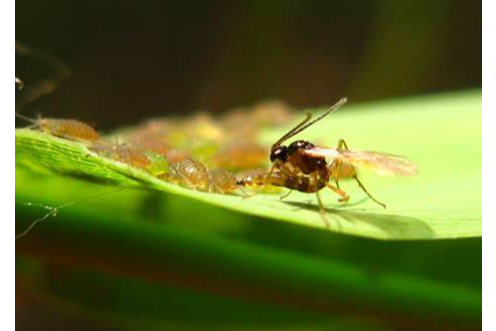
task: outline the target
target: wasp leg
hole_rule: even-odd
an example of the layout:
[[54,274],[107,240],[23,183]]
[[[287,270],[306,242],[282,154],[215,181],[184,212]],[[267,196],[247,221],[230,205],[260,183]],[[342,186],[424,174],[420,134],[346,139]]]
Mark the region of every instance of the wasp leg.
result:
[[339,181],[339,177],[341,169],[341,162],[340,162],[336,160],[334,161],[332,161],[337,163],[337,165],[331,173],[331,178],[334,178],[335,180],[335,184],[338,189],[340,189]]
[[340,150],[349,150],[348,146],[347,145],[347,144],[344,139],[340,139],[338,142],[338,144],[337,149]]
[[337,200],[340,202],[347,202],[349,199],[350,198],[348,194],[342,190],[337,187],[334,186],[328,183],[325,185],[332,190],[341,197]]
[[[352,174],[352,178],[357,182],[359,186],[369,198],[379,205],[384,208],[386,208],[386,205],[378,200],[370,193],[368,191],[358,177],[354,167],[351,167]],[[344,139],[340,139],[338,143],[338,145],[337,149],[340,150],[349,150],[348,146]]]
[[[280,164],[276,161],[277,162],[273,163],[265,177],[262,184],[260,186],[264,189],[266,186],[271,184],[270,180],[274,171],[278,165],[282,168],[282,164]],[[256,193],[249,193],[243,192],[246,193],[241,197],[244,199],[248,199],[258,194]]]
[[325,224],[326,228],[329,228],[329,223],[326,216],[326,211],[322,200],[320,194],[318,190],[316,193],[316,195],[319,207],[319,211],[323,221]]
[[[264,181],[264,187],[270,184],[270,180],[275,168],[277,167],[282,173],[289,177],[294,177],[298,175],[293,172],[293,171],[284,165],[285,164],[278,160],[277,159],[271,167]],[[280,197],[280,200],[282,200],[288,196],[292,193],[291,189],[288,193]]]
[[289,190],[288,193],[287,193],[284,195],[280,196],[280,198],[278,199],[282,200],[289,196],[292,192],[294,190]]

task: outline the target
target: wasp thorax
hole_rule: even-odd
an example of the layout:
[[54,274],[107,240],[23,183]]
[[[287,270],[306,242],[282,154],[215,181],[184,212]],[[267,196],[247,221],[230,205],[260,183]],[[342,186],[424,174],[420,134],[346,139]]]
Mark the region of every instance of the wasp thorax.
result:
[[300,149],[307,149],[314,148],[315,146],[315,145],[307,141],[301,140],[297,140],[299,141],[295,141],[288,146],[288,154],[291,154],[295,152]]
[[286,146],[280,146],[275,149],[271,151],[270,158],[271,162],[273,162],[277,160],[282,160],[280,161],[286,162],[288,155],[288,151]]

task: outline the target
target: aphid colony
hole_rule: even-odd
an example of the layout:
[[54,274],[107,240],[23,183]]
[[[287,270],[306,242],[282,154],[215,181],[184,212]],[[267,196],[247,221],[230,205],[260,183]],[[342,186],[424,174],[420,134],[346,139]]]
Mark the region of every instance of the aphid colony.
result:
[[163,118],[148,120],[140,125],[119,130],[110,135],[100,136],[94,128],[87,124],[76,120],[45,118],[33,119],[19,114],[15,115],[31,124],[27,127],[55,136],[84,143],[90,150],[99,155],[144,170],[161,179],[192,189],[214,193],[229,193],[239,190],[243,192],[241,181],[247,174],[260,173],[268,166],[267,148],[257,141],[261,129],[278,127],[288,123],[294,118],[293,111],[282,103],[274,101],[260,103],[249,109],[235,109],[221,117],[215,118],[205,113],[198,113],[186,118]]

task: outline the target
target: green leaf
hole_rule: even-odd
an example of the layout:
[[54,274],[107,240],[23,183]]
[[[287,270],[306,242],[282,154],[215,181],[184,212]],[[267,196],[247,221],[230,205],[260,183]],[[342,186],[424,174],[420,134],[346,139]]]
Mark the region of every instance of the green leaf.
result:
[[[381,151],[406,156],[419,166],[420,175],[406,178],[379,178],[363,172],[363,181],[370,191],[388,206],[385,210],[368,200],[353,182],[343,183],[342,187],[352,195],[351,201],[345,205],[338,204],[332,192],[325,192],[323,196],[327,209],[328,228],[319,214],[315,195],[296,192],[281,202],[277,195],[259,194],[248,199],[235,195],[221,195],[189,190],[158,179],[145,172],[99,156],[88,149],[82,144],[54,137],[37,131],[22,129],[16,130],[16,165],[28,166],[32,169],[50,168],[53,172],[82,177],[96,181],[107,181],[124,186],[151,189],[181,196],[242,213],[342,233],[372,238],[394,240],[455,238],[481,236],[481,168],[482,156],[481,145],[481,92],[472,92],[464,94],[417,98],[346,107],[300,134],[297,139],[305,139],[327,146],[334,146],[339,138],[345,138],[351,149]],[[265,132],[261,139],[268,145],[283,134],[284,130],[275,132]]]
[[[350,205],[338,207],[332,194],[326,194],[331,222],[329,231],[323,226],[312,195],[294,193],[282,202],[277,195],[260,195],[249,199],[191,191],[156,179],[143,172],[94,155],[83,145],[28,130],[16,130],[16,233],[25,229],[34,220],[44,215],[47,210],[25,203],[40,203],[55,207],[71,201],[75,204],[60,209],[58,215],[39,224],[26,236],[16,241],[16,288],[38,298],[86,316],[132,329],[198,328],[247,328],[351,329],[417,329],[430,330],[480,327],[482,305],[481,262],[481,92],[473,92],[347,107],[297,137],[330,145],[339,138],[346,138],[351,148],[382,151],[406,155],[418,164],[421,175],[410,178],[379,178],[363,173],[363,180],[371,192],[389,205],[385,211],[366,200],[353,182],[342,184],[354,197]],[[283,131],[266,132],[261,139],[268,144],[282,135]],[[455,240],[399,240],[468,237]]]

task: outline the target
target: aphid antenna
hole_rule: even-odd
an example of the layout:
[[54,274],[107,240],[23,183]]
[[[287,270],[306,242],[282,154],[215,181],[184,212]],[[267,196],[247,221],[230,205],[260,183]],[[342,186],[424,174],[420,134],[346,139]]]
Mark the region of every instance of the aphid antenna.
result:
[[17,117],[23,120],[33,124],[35,125],[38,124],[38,121],[32,118],[30,118],[24,115],[20,114],[16,112],[15,115]]

